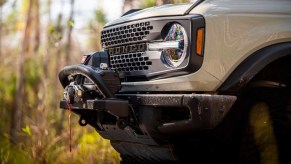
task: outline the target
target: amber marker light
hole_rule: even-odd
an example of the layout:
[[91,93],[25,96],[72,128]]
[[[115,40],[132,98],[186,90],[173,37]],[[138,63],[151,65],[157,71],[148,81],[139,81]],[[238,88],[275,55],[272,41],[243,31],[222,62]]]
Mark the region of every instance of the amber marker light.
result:
[[204,28],[201,28],[197,30],[197,34],[196,47],[196,54],[200,56],[204,55],[203,54],[204,39]]

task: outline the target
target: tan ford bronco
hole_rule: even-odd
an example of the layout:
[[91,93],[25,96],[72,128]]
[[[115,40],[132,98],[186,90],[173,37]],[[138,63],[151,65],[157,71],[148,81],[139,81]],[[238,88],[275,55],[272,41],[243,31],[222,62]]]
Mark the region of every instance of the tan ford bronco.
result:
[[88,125],[93,126],[101,136],[111,141],[111,145],[119,152],[123,163],[275,163],[291,163],[291,0],[197,0],[189,4],[165,5],[139,10],[133,10],[126,13],[118,19],[107,23],[100,35],[103,51],[95,52],[83,56],[82,63],[77,65],[66,66],[59,74],[60,81],[65,90],[63,99],[60,103],[61,108],[67,109],[71,106],[72,111],[80,116],[79,124],[83,126]]

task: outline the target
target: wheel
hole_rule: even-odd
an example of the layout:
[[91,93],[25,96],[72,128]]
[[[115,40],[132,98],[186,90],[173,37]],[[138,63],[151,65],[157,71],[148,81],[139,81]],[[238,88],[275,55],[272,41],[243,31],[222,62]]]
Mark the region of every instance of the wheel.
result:
[[291,107],[290,90],[286,88],[257,88],[249,92],[245,99],[246,99],[245,104],[242,109],[244,112],[243,123],[243,127],[241,135],[241,140],[239,152],[239,158],[238,163],[261,164],[291,164]]

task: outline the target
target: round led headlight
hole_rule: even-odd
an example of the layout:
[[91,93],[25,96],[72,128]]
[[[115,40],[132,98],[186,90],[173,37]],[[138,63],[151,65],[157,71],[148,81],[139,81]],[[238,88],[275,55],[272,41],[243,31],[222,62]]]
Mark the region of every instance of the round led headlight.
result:
[[187,53],[188,41],[186,30],[180,24],[174,23],[169,27],[167,28],[166,35],[164,35],[164,41],[174,43],[178,46],[166,48],[162,51],[162,55],[161,58],[164,63],[167,67],[172,67],[174,68],[179,66],[185,59]]

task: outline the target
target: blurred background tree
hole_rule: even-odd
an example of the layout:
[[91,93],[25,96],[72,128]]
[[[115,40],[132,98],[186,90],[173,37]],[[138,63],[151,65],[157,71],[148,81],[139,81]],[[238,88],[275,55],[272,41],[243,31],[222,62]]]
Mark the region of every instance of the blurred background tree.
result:
[[[59,109],[58,104],[63,95],[63,90],[60,84],[57,76],[60,69],[66,65],[79,63],[82,55],[93,51],[97,51],[101,49],[100,33],[106,22],[112,19],[111,13],[115,12],[114,18],[119,17],[123,13],[131,9],[143,8],[170,3],[180,3],[189,2],[186,0],[146,0],[142,1],[134,0],[99,0],[93,2],[90,0],[0,0],[0,80],[0,164],[12,163],[119,163],[120,159],[119,155],[110,145],[109,141],[102,139],[96,131],[91,127],[82,128],[78,124],[78,117],[72,117],[73,141],[72,152],[69,152],[68,119],[68,112],[63,110]],[[108,4],[116,8],[109,8]],[[91,10],[86,9],[91,6]],[[115,13],[120,10],[119,14]]]

